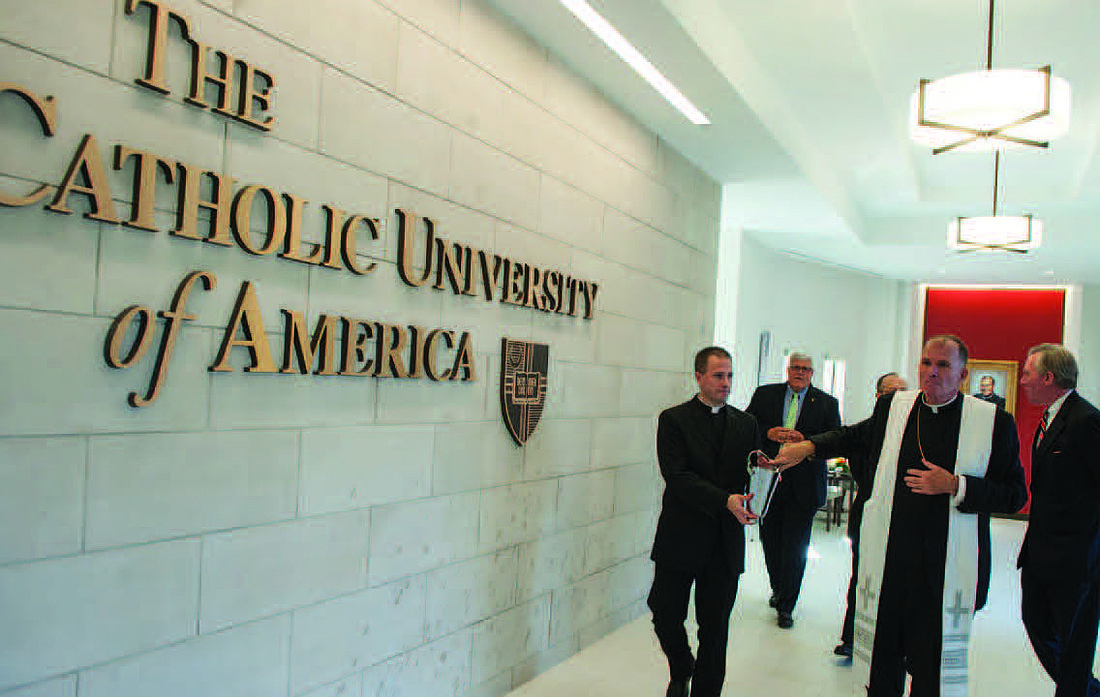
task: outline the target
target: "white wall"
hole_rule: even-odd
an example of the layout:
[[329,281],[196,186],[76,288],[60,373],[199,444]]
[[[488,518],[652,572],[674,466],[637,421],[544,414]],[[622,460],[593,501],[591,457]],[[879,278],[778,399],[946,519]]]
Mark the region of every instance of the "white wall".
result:
[[1095,405],[1100,403],[1100,285],[1085,285],[1081,287],[1080,302],[1081,307],[1080,318],[1080,343],[1077,349],[1077,356],[1079,372],[1078,391]]
[[[689,354],[712,337],[719,188],[478,0],[172,0],[198,38],[266,69],[276,79],[275,128],[267,135],[182,103],[190,52],[172,26],[167,98],[133,84],[143,67],[148,9],[127,16],[124,0],[53,0],[6,4],[0,30],[3,77],[60,103],[59,134],[46,140],[28,108],[9,94],[0,100],[0,188],[13,193],[60,181],[83,133],[94,133],[105,154],[118,142],[300,195],[314,203],[305,228],[316,230],[322,201],[382,218],[382,241],[365,251],[380,268],[365,278],[169,237],[174,202],[170,186],[160,185],[157,234],[86,220],[78,214],[63,217],[36,206],[0,209],[0,661],[0,695],[24,697],[232,696],[499,695],[643,612],[659,484],[653,452],[655,414],[690,394]],[[233,374],[206,372],[241,281],[254,280],[276,341],[280,307],[307,312],[310,325],[321,311],[473,332],[479,382],[459,384],[243,374],[244,352],[236,349]],[[448,238],[601,282],[597,314],[591,323],[401,285],[395,269],[394,207],[431,215]],[[113,317],[131,302],[165,310],[181,277],[197,268],[216,274],[217,289],[194,294],[162,394],[150,408],[132,409],[123,400],[149,380],[153,352],[129,370],[112,370],[102,362],[103,343]],[[551,390],[543,421],[525,448],[515,447],[501,422],[497,397],[500,336],[549,342]],[[129,214],[128,172],[107,171],[121,216]]]
[[[732,351],[737,341],[737,321],[739,303],[742,239],[744,235],[742,229],[722,222],[718,248],[718,262],[716,285],[716,293],[715,330],[714,343]],[[723,216],[727,214],[730,205],[723,200]]]
[[843,401],[845,422],[862,420],[872,410],[874,380],[885,371],[897,371],[912,382],[916,364],[909,365],[907,345],[911,298],[909,284],[797,258],[768,248],[749,234],[743,235],[740,253],[739,298],[735,335],[735,383],[732,404],[744,408],[755,388],[760,333],[771,332],[771,350],[764,382],[784,381],[781,370],[784,351],[803,350],[811,354],[820,373],[821,360],[828,358],[847,360],[846,390]]

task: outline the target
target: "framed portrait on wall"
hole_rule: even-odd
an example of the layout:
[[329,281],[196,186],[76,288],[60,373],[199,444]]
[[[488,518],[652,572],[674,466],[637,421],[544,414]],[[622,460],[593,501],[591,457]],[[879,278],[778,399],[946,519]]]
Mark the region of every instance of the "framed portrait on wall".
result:
[[988,360],[972,359],[968,362],[969,374],[963,384],[962,392],[993,403],[1014,415],[1016,400],[1017,370],[1017,361]]

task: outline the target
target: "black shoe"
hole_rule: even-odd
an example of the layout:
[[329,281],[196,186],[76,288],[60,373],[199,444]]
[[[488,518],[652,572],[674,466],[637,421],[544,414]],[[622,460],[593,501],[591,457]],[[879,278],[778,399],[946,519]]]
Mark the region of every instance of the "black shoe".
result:
[[768,601],[768,606],[773,609],[778,609],[778,601],[776,596],[773,592]]
[[851,658],[853,654],[853,644],[843,642],[834,647],[833,653],[838,656]]
[[671,680],[666,691],[666,697],[689,697],[689,680],[686,679],[682,680]]
[[778,611],[777,622],[778,627],[785,629],[789,629],[793,627],[794,621],[791,613],[780,610]]

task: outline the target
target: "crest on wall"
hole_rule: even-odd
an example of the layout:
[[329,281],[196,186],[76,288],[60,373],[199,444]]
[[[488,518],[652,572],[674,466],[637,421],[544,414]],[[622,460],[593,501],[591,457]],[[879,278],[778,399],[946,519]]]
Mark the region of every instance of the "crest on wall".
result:
[[500,391],[503,420],[511,435],[519,446],[523,446],[537,426],[544,409],[548,383],[549,345],[502,338]]

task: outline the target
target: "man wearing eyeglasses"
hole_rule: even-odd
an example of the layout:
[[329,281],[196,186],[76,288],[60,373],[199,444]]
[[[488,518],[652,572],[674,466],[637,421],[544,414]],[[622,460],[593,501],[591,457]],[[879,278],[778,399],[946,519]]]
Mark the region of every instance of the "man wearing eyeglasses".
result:
[[[777,625],[784,630],[793,627],[793,613],[801,588],[815,512],[824,504],[826,496],[826,460],[816,458],[783,474],[772,497],[769,509],[760,526],[760,535],[772,593],[768,604],[777,611]],[[790,355],[786,382],[757,387],[746,411],[756,417],[767,439],[764,450],[770,456],[776,454],[781,444],[798,442],[817,434],[840,428],[839,404],[835,398],[812,385],[813,367],[812,358],[806,353],[796,352]]]

